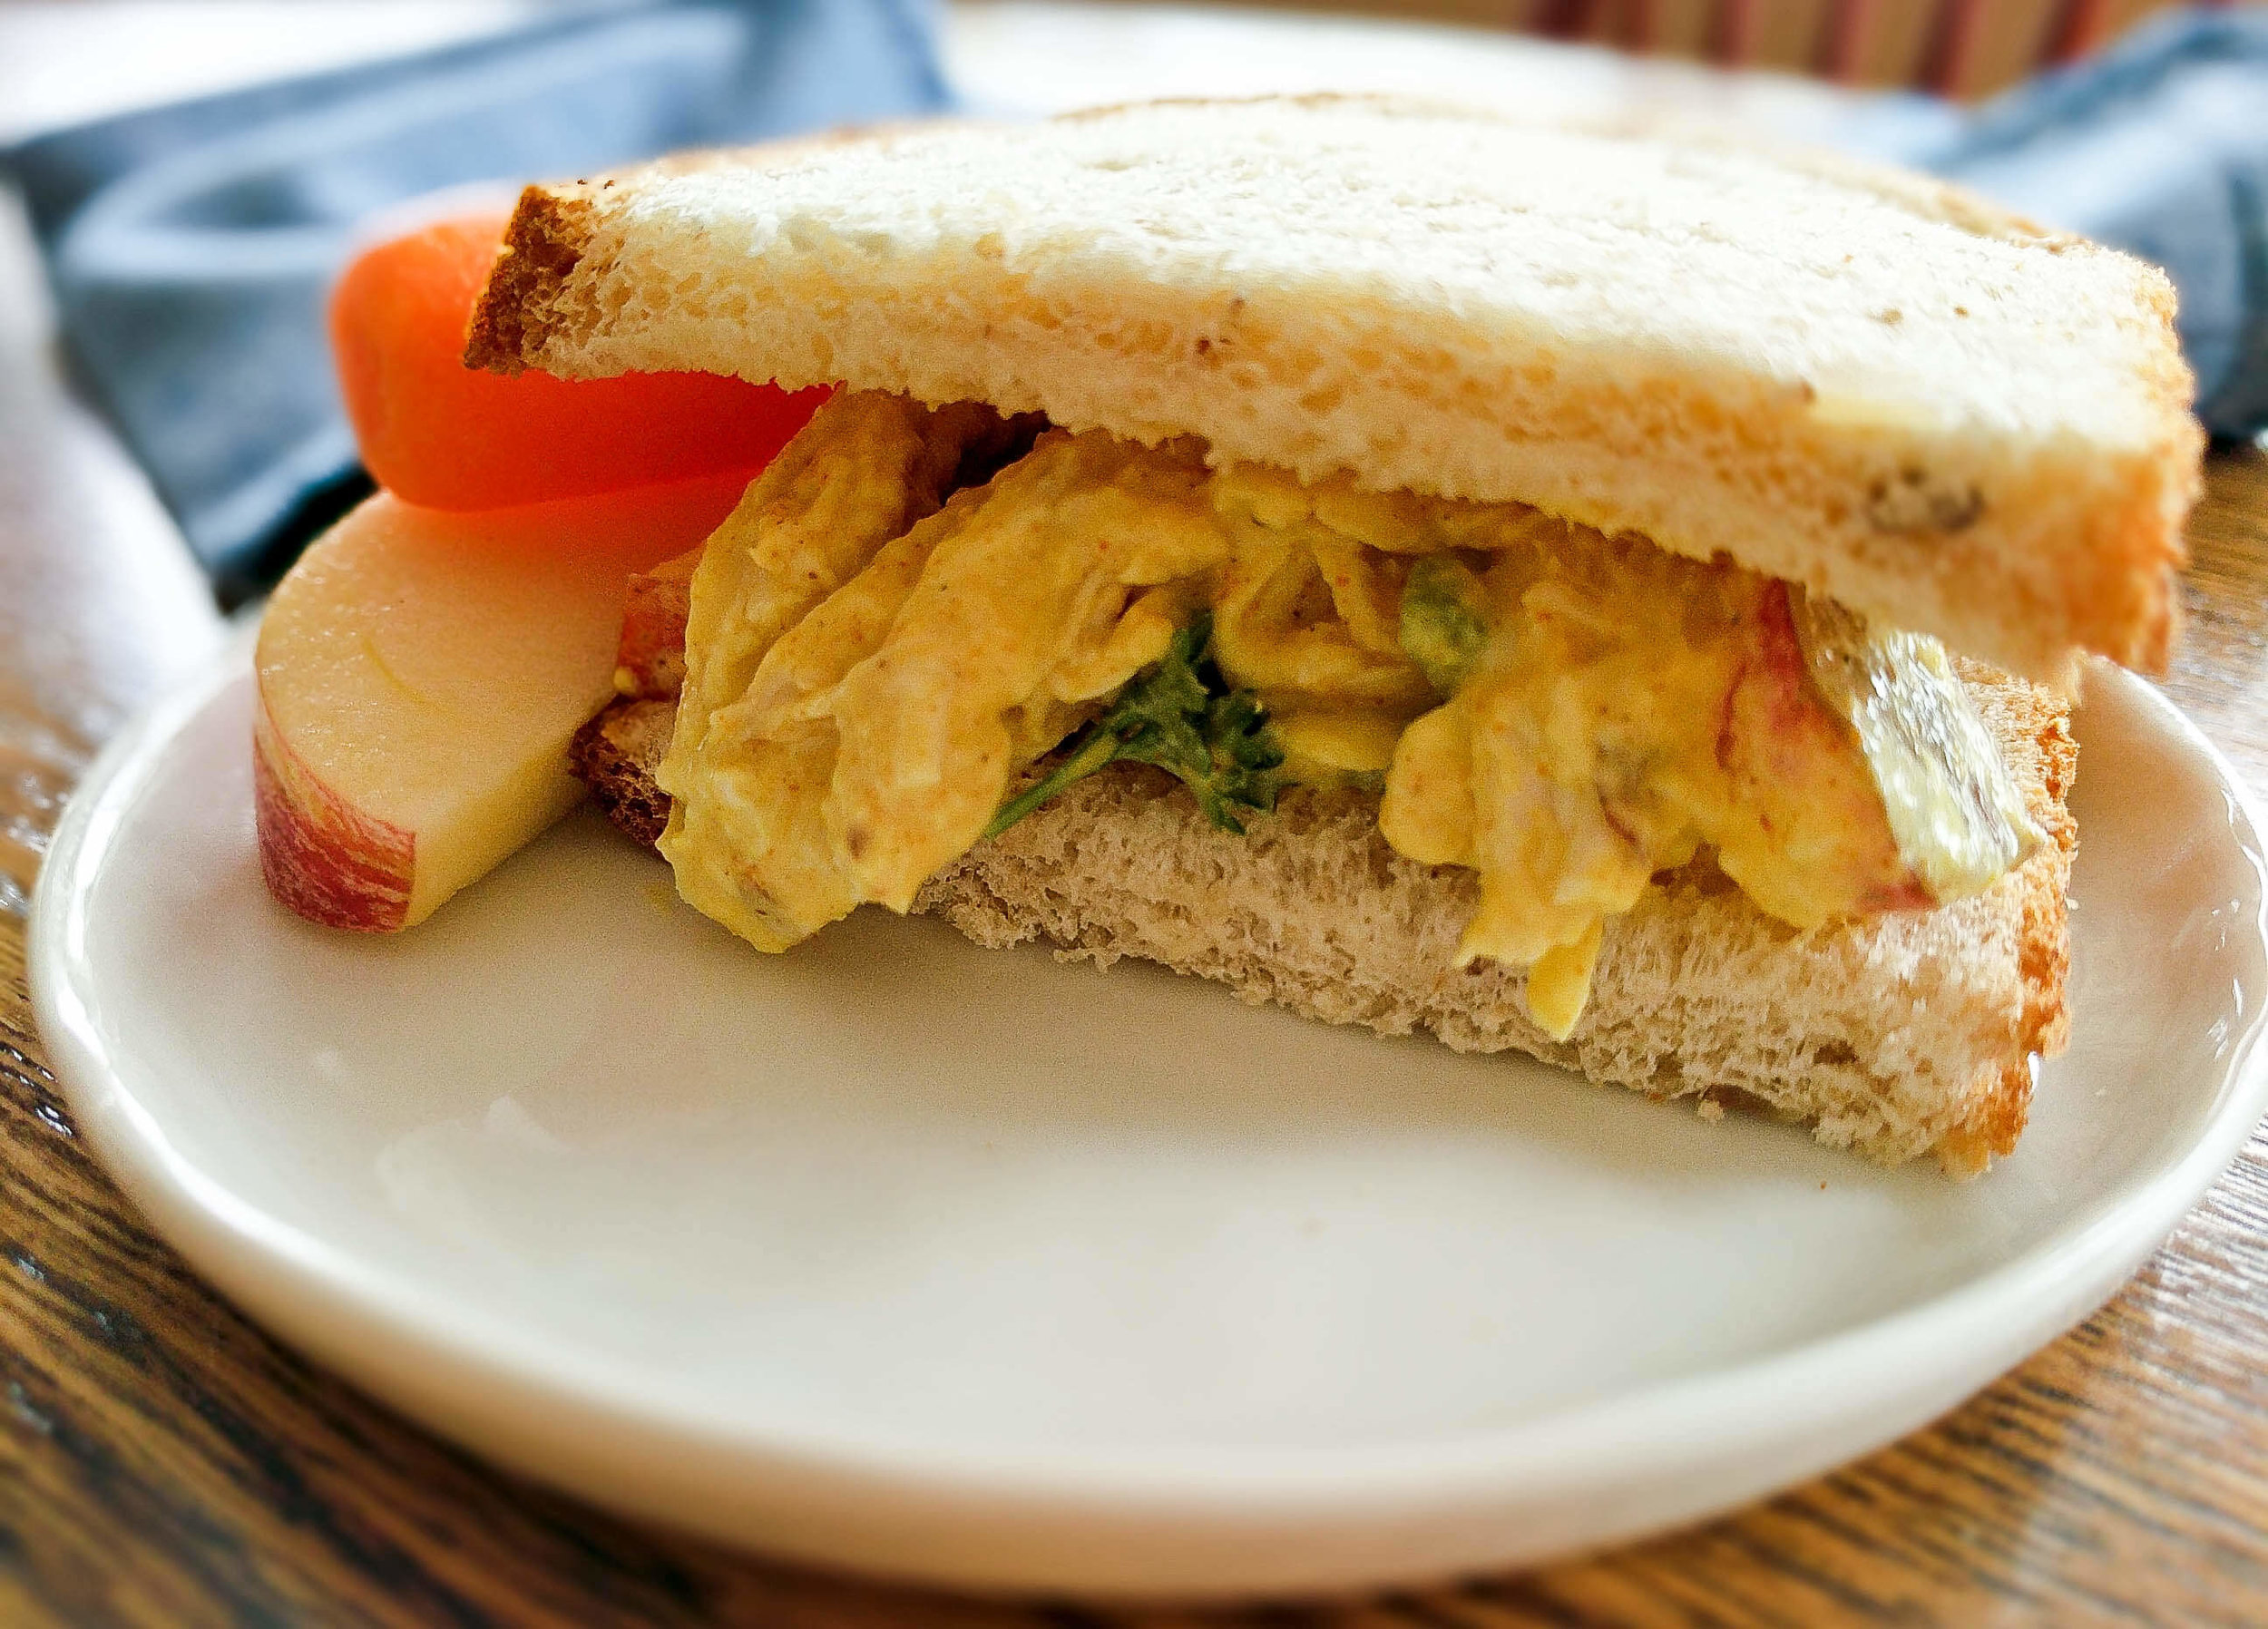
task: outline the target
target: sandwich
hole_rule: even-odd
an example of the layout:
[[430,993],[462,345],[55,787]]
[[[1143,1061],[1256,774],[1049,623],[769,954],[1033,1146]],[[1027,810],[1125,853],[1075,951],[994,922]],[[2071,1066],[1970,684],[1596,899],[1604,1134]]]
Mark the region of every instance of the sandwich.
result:
[[936,914],[987,947],[1041,940],[1072,958],[1150,960],[1322,1020],[1531,1055],[1655,1097],[1768,1112],[1884,1164],[1926,1156],[1965,1175],[2015,1147],[2039,1059],[2066,1043],[2072,702],[2087,658],[2162,668],[2200,450],[2165,279],[2154,269],[1917,178],[1718,141],[1539,126],[1404,102],[1305,98],[1120,107],[1029,127],[934,126],[708,156],[523,193],[472,318],[467,366],[584,380],[673,369],[835,391],[698,549],[631,580],[608,701],[573,736],[571,765],[617,823],[667,860],[684,900],[762,951],[784,952],[863,905]]

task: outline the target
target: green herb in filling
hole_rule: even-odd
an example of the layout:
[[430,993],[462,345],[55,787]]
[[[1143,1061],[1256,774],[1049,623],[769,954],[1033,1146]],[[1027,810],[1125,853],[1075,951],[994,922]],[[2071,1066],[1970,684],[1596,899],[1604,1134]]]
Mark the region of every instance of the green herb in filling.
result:
[[1399,634],[1400,647],[1421,668],[1429,681],[1444,697],[1454,694],[1475,666],[1489,637],[1485,590],[1477,575],[1453,554],[1422,556],[1411,568],[1401,603]]
[[1212,619],[1207,612],[1176,633],[1163,658],[1129,681],[1108,711],[1070,745],[1067,755],[1051,772],[1002,805],[984,834],[994,837],[1075,783],[1121,759],[1147,763],[1168,770],[1188,785],[1209,821],[1220,829],[1241,834],[1245,829],[1234,809],[1272,810],[1280,782],[1276,771],[1285,759],[1257,698],[1248,690],[1230,689],[1207,655]]

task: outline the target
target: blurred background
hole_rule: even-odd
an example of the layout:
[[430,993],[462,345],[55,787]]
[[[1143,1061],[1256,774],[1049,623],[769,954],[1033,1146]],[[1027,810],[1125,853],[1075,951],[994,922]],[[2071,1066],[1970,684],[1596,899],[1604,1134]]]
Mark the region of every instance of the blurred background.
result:
[[[1364,20],[1460,25],[1485,36],[1583,44],[1677,59],[1773,69],[1860,86],[1909,86],[1974,100],[2005,88],[2041,68],[2087,54],[2172,5],[2168,0],[1262,0],[1233,5],[1033,4],[1026,0],[962,0],[930,8],[944,34],[943,50],[956,73],[992,90],[1048,59],[1082,73],[1100,73],[1131,38],[1145,42],[1141,60],[1117,71],[1154,73],[1174,49],[1222,52],[1256,39],[1285,49],[1284,23],[1313,22],[1328,54],[1359,38],[1374,48],[1389,34],[1358,26]],[[10,0],[0,5],[0,141],[122,108],[498,33],[547,13],[594,7],[525,0]],[[1270,63],[1213,62],[1210,71],[1266,78]],[[1042,105],[1060,100],[1043,76],[1021,87]],[[1440,38],[1391,49],[1442,49]],[[1178,73],[1204,73],[1208,64],[1180,63]],[[1166,34],[1151,34],[1159,17],[1174,20]],[[987,60],[1006,43],[1010,60]]]
[[1329,89],[1418,92],[1540,117],[1642,115],[1721,124],[1910,163],[1961,180],[2043,219],[2117,243],[2169,268],[2183,293],[2184,330],[2207,425],[2224,439],[2258,434],[2268,415],[2268,7],[2171,7],[2148,0],[1413,0],[1413,4],[1157,5],[1090,0],[730,0],[540,4],[531,0],[0,0],[0,371],[51,379],[50,415],[89,404],[121,441],[225,604],[254,596],[319,527],[368,489],[339,408],[321,320],[325,294],[355,249],[449,200],[502,200],[516,180],[586,171],[673,147],[745,141],[847,122],[960,112],[1014,118],[1144,96]]

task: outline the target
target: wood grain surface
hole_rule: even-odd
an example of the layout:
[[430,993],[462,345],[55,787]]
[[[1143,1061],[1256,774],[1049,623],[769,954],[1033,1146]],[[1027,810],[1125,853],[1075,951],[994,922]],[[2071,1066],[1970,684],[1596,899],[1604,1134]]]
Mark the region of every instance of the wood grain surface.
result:
[[[128,710],[206,658],[222,631],[144,487],[63,390],[50,359],[20,220],[0,212],[0,1622],[11,1624],[907,1624],[1383,1629],[1393,1626],[2268,1623],[2268,1138],[2263,1137],[2108,1307],[1946,1419],[1871,1458],[1735,1517],[1595,1558],[1406,1594],[1200,1613],[950,1599],[814,1575],[636,1526],[513,1479],[440,1442],[266,1338],[194,1278],[110,1185],[76,1135],[31,1026],[23,979],[23,900],[55,814],[89,752]],[[2217,455],[2191,536],[2190,633],[2167,688],[2268,793],[2268,456],[2250,451]]]

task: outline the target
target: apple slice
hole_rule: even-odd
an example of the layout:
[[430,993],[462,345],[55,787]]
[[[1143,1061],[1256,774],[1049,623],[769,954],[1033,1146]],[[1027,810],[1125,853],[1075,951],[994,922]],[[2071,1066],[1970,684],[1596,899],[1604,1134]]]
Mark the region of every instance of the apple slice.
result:
[[305,918],[334,927],[384,932],[415,924],[556,819],[584,794],[567,768],[567,746],[576,729],[611,698],[629,580],[696,544],[731,512],[747,477],[736,474],[506,510],[455,513],[417,508],[384,494],[366,502],[314,544],[276,590],[262,622],[256,656],[259,697],[255,727],[256,820],[264,874],[274,896]]

